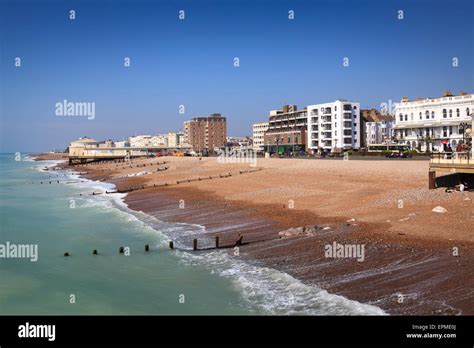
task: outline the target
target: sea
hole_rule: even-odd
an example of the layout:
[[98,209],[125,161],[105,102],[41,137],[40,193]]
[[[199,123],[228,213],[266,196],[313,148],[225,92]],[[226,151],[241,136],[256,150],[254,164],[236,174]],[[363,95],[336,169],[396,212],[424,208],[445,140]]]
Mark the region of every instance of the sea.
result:
[[[123,201],[124,194],[91,195],[95,191],[114,190],[113,184],[82,179],[76,172],[50,170],[58,161],[34,161],[29,154],[0,154],[0,245],[33,245],[37,247],[37,259],[0,256],[0,315],[385,315],[385,311],[373,305],[363,304],[303,283],[285,273],[234,257],[224,250],[194,253],[186,250],[171,250],[168,246],[169,241],[177,236],[193,233],[202,226],[163,222],[140,212],[131,211]],[[144,245],[149,245],[150,251],[145,253]],[[124,247],[125,253],[119,253],[119,247]],[[97,250],[98,255],[93,255],[93,250]]]

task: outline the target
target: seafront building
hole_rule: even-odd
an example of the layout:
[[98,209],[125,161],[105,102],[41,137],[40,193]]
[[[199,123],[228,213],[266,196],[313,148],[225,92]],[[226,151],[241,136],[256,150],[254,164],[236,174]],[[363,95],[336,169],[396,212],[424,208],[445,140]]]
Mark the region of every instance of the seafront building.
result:
[[330,103],[316,104],[307,106],[308,138],[308,148],[311,153],[319,153],[340,152],[346,149],[359,149],[361,136],[360,131],[360,103],[356,102],[351,102],[341,99]]
[[169,147],[179,147],[179,146],[184,144],[184,133],[182,132],[169,132],[168,135],[168,139],[167,143]]
[[251,150],[252,148],[252,139],[249,137],[227,137],[226,140],[226,148],[228,148],[234,150]]
[[252,140],[253,138],[253,150],[257,152],[261,152],[264,151],[264,144],[265,132],[267,132],[269,126],[269,122],[257,122],[259,123],[254,123],[252,127],[253,135]]
[[471,120],[470,114],[474,111],[474,95],[463,92],[456,96],[446,90],[442,97],[434,98],[417,99],[410,101],[407,97],[403,97],[400,103],[395,104],[395,139],[400,143],[410,145],[412,149],[416,149],[420,151],[439,151],[456,150],[458,145],[466,142],[465,135],[465,131],[470,124]]
[[367,145],[374,144],[386,144],[392,142],[393,134],[394,119],[393,116],[381,114],[378,110],[374,109],[369,109],[365,110],[363,108],[360,112],[361,147],[365,148]]
[[271,110],[269,116],[269,124],[268,129],[265,133],[264,138],[264,151],[271,153],[286,153],[303,151],[307,151],[306,141],[307,123],[308,125],[307,111],[306,109],[298,110],[296,105],[284,105],[281,110]]
[[69,162],[71,164],[79,162],[80,163],[98,159],[108,159],[123,158],[127,156],[134,157],[145,156],[148,152],[143,149],[133,149],[129,147],[117,147],[117,144],[111,140],[103,141],[98,141],[92,138],[86,136],[74,141],[69,144],[68,152]]
[[168,137],[169,136],[160,134],[158,135],[153,135],[155,136],[147,135],[143,135],[133,136],[129,137],[129,142],[131,147],[151,147],[164,146],[168,146]]
[[184,142],[192,146],[194,151],[213,151],[225,147],[226,142],[227,128],[226,118],[217,113],[206,117],[196,117],[188,121],[185,121],[183,125]]

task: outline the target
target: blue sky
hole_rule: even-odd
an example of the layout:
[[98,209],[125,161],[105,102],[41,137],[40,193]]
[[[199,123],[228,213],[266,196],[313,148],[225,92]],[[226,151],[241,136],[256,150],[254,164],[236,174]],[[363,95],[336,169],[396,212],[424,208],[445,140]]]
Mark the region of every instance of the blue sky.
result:
[[[266,120],[269,110],[280,108],[285,102],[302,106],[342,98],[360,102],[363,108],[377,107],[390,100],[396,102],[405,95],[411,98],[439,96],[445,88],[457,93],[461,90],[474,92],[474,2],[469,0],[450,1],[408,0],[348,0],[344,1],[258,0],[74,1],[44,1],[0,0],[0,128],[0,152],[39,151],[66,147],[70,140],[86,135],[99,139],[122,139],[135,134],[154,134],[181,129],[184,119],[219,112],[228,118],[228,135],[251,135],[251,123]],[[83,117],[59,117],[55,115],[55,104],[65,99],[72,101],[96,102],[96,115],[94,121]],[[127,69],[123,64],[124,57],[131,57],[131,66]],[[178,10],[185,10],[186,20],[178,20]],[[288,20],[288,10],[295,10],[295,20]],[[459,67],[452,68],[452,57],[459,58]],[[234,56],[240,58],[240,68],[233,67]],[[76,10],[76,20],[69,20],[70,9]],[[22,67],[15,67],[15,57],[21,57]],[[403,10],[404,20],[397,19],[397,10]],[[349,67],[343,67],[343,57],[349,57]],[[185,115],[179,114],[179,105],[185,105]]]

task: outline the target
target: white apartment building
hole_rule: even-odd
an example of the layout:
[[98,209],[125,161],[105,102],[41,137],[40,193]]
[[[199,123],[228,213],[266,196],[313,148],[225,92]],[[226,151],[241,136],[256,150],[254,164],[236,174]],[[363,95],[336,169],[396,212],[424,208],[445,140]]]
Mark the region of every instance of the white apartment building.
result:
[[178,147],[184,143],[184,133],[182,132],[171,132],[169,133],[168,134],[168,141],[167,143],[169,147]]
[[129,137],[129,143],[131,147],[149,147],[168,146],[168,135],[166,134],[164,135],[157,135],[153,136],[149,135],[141,135]]
[[417,149],[421,151],[445,151],[451,149],[456,150],[457,145],[463,142],[463,132],[460,126],[463,123],[470,124],[471,120],[470,114],[474,109],[474,95],[462,92],[457,97],[446,91],[442,97],[421,99],[421,98],[411,101],[406,97],[402,98],[401,102],[395,105],[395,136],[397,141],[401,143],[410,145],[412,149]]
[[253,150],[257,152],[265,151],[264,150],[264,139],[265,133],[268,129],[269,127],[269,122],[259,122],[254,124],[253,125]]
[[366,128],[365,132],[366,140],[366,145],[373,144],[380,144],[389,142],[393,136],[393,123],[388,120],[380,120],[382,121],[370,122],[365,122]]
[[360,134],[359,130],[360,126],[360,103],[345,101],[347,100],[338,100],[328,103],[312,105],[307,106],[308,130],[308,142],[307,140],[308,147],[313,153],[320,152],[336,152],[351,148],[356,149],[360,147]]

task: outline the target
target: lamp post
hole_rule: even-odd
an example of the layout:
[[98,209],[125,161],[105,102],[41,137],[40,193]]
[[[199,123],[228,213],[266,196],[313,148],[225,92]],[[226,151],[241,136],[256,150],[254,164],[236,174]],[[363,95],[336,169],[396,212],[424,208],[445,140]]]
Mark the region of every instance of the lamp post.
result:
[[459,129],[462,133],[463,138],[462,142],[464,146],[465,143],[465,133],[466,133],[465,131],[469,125],[467,124],[469,123],[464,122],[460,123],[459,128]]

